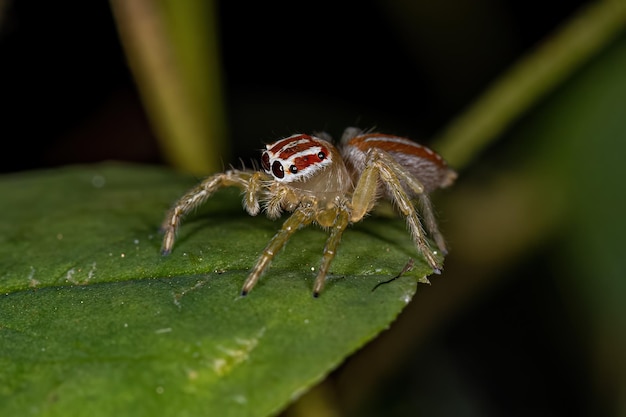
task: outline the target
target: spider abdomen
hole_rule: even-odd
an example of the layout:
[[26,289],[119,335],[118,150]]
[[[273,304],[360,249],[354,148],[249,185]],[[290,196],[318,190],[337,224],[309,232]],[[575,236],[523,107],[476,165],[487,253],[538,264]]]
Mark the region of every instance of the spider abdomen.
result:
[[343,157],[354,176],[359,177],[365,168],[367,153],[372,149],[378,149],[387,153],[423,185],[425,193],[429,193],[438,188],[443,188],[452,184],[457,175],[447,164],[443,158],[431,149],[405,138],[390,135],[375,133],[364,134],[356,132],[354,136],[344,137],[341,149]]

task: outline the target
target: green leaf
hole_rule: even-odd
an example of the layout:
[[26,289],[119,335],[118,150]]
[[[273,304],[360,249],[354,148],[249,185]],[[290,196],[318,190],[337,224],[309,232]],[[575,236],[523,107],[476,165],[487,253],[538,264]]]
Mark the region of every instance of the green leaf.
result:
[[162,169],[112,164],[107,164],[10,175],[0,179],[1,209],[4,221],[0,225],[0,382],[0,415],[187,415],[262,416],[275,413],[322,378],[349,355],[390,325],[414,294],[418,279],[431,272],[420,258],[409,275],[371,291],[376,284],[399,273],[410,257],[418,257],[401,219],[371,218],[347,230],[324,292],[317,300],[310,294],[327,233],[312,226],[297,233],[248,297],[239,297],[240,287],[261,250],[280,225],[261,216],[252,219],[243,212],[237,190],[221,190],[196,214],[183,223],[172,255],[160,257],[159,225],[168,206],[197,180]]

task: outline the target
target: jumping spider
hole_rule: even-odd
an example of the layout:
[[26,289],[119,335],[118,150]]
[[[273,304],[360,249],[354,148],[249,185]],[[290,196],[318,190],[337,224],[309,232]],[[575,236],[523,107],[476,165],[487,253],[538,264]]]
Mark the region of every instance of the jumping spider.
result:
[[361,221],[381,197],[391,200],[406,220],[412,239],[435,273],[440,273],[442,268],[426,238],[426,234],[412,200],[417,200],[425,227],[443,254],[447,252],[444,240],[438,229],[428,193],[452,184],[457,175],[436,152],[407,139],[390,135],[364,132],[356,128],[346,128],[337,149],[332,143],[329,135],[323,133],[316,136],[296,134],[267,145],[261,157],[262,170],[234,169],[208,177],[178,200],[169,211],[163,224],[164,236],[161,252],[164,256],[171,252],[182,217],[201,204],[221,187],[234,186],[243,190],[243,206],[250,215],[257,215],[263,208],[269,218],[276,219],[285,211],[292,213],[266,247],[243,285],[241,294],[245,295],[252,289],[275,256],[296,230],[311,223],[316,223],[329,231],[319,271],[313,287],[313,294],[316,298],[323,288],[327,274],[343,232],[349,224]]

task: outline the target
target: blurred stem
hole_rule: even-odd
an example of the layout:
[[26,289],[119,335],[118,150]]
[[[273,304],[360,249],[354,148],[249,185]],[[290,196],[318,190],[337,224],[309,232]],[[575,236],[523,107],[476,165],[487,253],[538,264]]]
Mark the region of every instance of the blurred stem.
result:
[[[447,216],[446,235],[453,244],[453,256],[446,258],[445,277],[423,293],[419,292],[384,336],[376,339],[344,365],[337,379],[337,397],[345,414],[356,414],[394,373],[406,366],[406,362],[426,336],[464,308],[498,279],[502,279],[512,263],[538,248],[551,243],[549,238],[568,220],[564,214],[571,199],[559,176],[552,175],[558,170],[551,152],[551,160],[532,158],[530,162],[501,174],[492,180],[466,181],[448,195],[442,210]],[[511,71],[498,81],[440,136],[434,145],[456,169],[464,167],[512,122],[584,63],[590,56],[619,35],[626,20],[626,1],[594,3],[578,14],[536,51],[519,62]],[[554,137],[562,141],[561,148],[569,140],[568,135],[559,136],[560,129],[553,128]],[[553,119],[555,113],[565,111],[561,108],[551,109]],[[555,125],[564,125],[561,118]]]
[[474,157],[527,110],[562,82],[593,55],[623,31],[626,21],[626,0],[605,0],[589,4],[556,33],[534,51],[520,61],[480,96],[469,109],[454,121],[433,140],[433,147],[443,154],[453,167],[460,169],[468,165]]
[[221,170],[226,153],[224,111],[222,105],[221,83],[214,2],[179,2],[172,0],[110,0],[127,58],[152,125],[160,142],[163,154],[170,164],[177,169],[197,174]]

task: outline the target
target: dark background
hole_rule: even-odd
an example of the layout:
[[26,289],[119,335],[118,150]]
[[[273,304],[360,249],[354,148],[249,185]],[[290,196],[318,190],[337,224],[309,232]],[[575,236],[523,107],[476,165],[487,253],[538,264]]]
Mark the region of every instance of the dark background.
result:
[[[287,2],[219,2],[219,23],[225,87],[225,103],[233,157],[256,157],[256,149],[247,148],[295,131],[326,130],[337,137],[347,125],[356,125],[424,140],[462,110],[493,79],[577,9],[578,1],[551,2],[549,7],[542,1],[469,2],[449,1],[418,3],[417,23],[409,25],[399,23],[397,13],[384,1],[321,1],[292,4]],[[1,137],[12,143],[12,150],[3,152],[0,169],[4,172],[110,159],[157,163],[163,161],[141,105],[120,44],[108,1],[68,1],[59,3],[31,0],[20,0],[6,3],[0,27],[0,93],[3,101]]]
[[[262,142],[298,131],[327,130],[336,137],[349,124],[426,140],[459,113],[499,74],[575,12],[582,2],[523,0],[462,2],[449,0],[442,2],[420,2],[421,12],[415,26],[403,25],[388,3],[380,1],[253,2],[219,1],[219,18],[226,112],[233,160],[254,158]],[[0,169],[5,173],[77,163],[87,163],[111,159],[164,165],[164,160],[143,110],[123,54],[107,1],[74,1],[59,2],[20,0],[6,3],[0,23],[0,134],[4,145]],[[578,334],[560,308],[559,295],[553,284],[535,271],[550,256],[549,252],[517,265],[517,276],[485,291],[460,313],[429,332],[427,339],[416,344],[415,353],[355,407],[349,409],[357,415],[448,415],[487,416],[514,415],[569,416],[602,414],[603,408],[594,397],[586,375],[583,352],[576,349]],[[341,374],[356,358],[330,376],[329,382],[345,389]],[[385,342],[375,341],[372,348]]]

